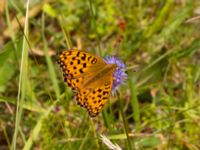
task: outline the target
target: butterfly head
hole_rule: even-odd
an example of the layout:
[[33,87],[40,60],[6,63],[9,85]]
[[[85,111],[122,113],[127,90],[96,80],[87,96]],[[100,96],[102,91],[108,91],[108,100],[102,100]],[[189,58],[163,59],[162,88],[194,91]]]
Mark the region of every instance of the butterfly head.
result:
[[113,75],[114,79],[113,81],[112,92],[114,92],[120,84],[124,83],[124,82],[127,78],[127,74],[125,73],[125,69],[126,65],[118,58],[114,56],[108,56],[104,59],[107,64],[115,64],[116,66],[116,67],[115,71]]

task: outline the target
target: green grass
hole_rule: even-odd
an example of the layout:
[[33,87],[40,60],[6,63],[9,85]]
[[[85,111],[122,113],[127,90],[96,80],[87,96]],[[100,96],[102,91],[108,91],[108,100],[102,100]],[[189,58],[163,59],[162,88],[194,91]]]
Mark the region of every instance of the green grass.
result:
[[[0,23],[1,27],[0,36],[0,149],[59,149],[78,150],[95,149],[104,150],[116,147],[123,149],[184,149],[195,150],[200,149],[200,123],[200,84],[200,63],[199,58],[200,54],[199,11],[199,2],[187,0],[177,1],[170,0],[164,1],[155,0],[151,1],[120,1],[104,0],[94,1],[90,0],[86,1],[77,0],[71,1],[24,1],[11,0],[0,7]],[[61,71],[56,62],[56,53],[70,48],[76,48],[102,56],[115,55],[124,61],[127,66],[128,79],[108,101],[101,114],[94,119],[90,118],[85,110],[77,105],[74,95],[72,90],[64,84]],[[119,37],[124,37],[120,41]],[[28,19],[24,20],[27,15]]]

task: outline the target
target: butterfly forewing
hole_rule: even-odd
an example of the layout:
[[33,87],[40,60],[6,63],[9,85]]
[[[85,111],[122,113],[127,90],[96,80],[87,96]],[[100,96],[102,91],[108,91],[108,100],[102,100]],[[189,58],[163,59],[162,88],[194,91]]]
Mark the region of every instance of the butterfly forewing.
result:
[[59,58],[57,61],[62,69],[65,82],[71,87],[74,89],[79,88],[82,83],[83,79],[85,75],[90,75],[92,76],[94,70],[98,70],[106,65],[106,64],[100,57],[84,52],[76,50],[71,50],[67,51],[63,51],[59,56]]
[[86,73],[89,73],[89,70],[87,69],[93,68],[100,69],[98,68],[106,65],[106,64],[100,57],[84,52],[76,50],[70,50],[68,51],[63,51],[59,56],[58,62],[65,73],[71,75],[73,79],[73,77],[77,77],[81,75],[81,76]]

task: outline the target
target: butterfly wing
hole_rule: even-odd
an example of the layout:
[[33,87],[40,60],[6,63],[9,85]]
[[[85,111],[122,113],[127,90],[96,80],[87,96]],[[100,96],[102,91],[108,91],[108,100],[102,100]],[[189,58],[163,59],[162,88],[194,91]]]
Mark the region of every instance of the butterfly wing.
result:
[[87,110],[90,116],[92,117],[96,117],[102,109],[105,104],[106,103],[109,96],[111,92],[113,83],[113,72],[115,68],[113,66],[104,76],[100,76],[98,79],[98,80],[93,81],[92,83],[87,85],[84,89],[79,92],[77,98],[84,102],[83,105]]
[[92,76],[92,74],[96,72],[93,72],[100,69],[98,68],[104,67],[106,64],[101,58],[92,54],[89,54],[89,53],[76,50],[67,50],[60,53],[58,58],[57,62],[60,66],[63,72],[64,80],[68,85],[74,89],[78,88],[81,86],[83,79],[83,78],[86,74],[88,76]]

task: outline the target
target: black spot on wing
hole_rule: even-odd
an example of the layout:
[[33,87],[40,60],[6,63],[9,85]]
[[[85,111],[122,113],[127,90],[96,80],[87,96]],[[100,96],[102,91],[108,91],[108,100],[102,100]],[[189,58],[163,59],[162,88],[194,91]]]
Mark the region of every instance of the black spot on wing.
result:
[[89,56],[88,59],[89,62],[90,60],[92,57],[93,56]]
[[106,97],[102,97],[103,100],[106,100],[108,98]]
[[81,60],[85,61],[86,59],[86,54],[83,53],[83,57],[82,55]]
[[78,51],[76,56],[79,57],[80,53],[80,51]]
[[85,64],[87,63],[83,63],[83,68],[86,68],[87,65]]
[[106,95],[110,92],[105,91],[103,91],[103,95]]
[[80,74],[81,73],[84,73],[83,69],[79,69]]
[[91,63],[94,64],[98,61],[97,60],[94,56],[94,58],[92,58]]
[[100,93],[102,90],[103,89],[100,89],[96,90]]

